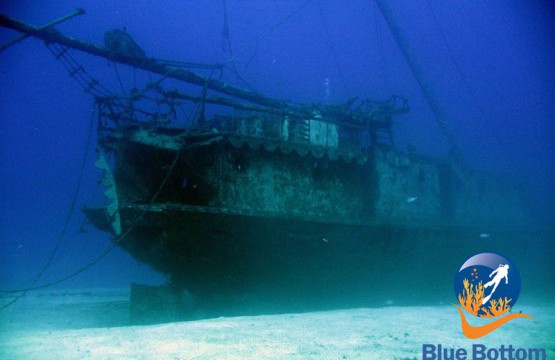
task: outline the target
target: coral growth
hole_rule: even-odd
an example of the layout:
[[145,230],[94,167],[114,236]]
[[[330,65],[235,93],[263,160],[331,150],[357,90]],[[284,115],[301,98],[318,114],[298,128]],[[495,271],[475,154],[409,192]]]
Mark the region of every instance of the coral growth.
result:
[[470,313],[477,316],[483,301],[484,297],[484,288],[481,281],[475,286],[469,283],[468,279],[464,278],[463,283],[464,288],[462,294],[458,294],[458,298],[461,305]]
[[464,288],[461,294],[458,294],[458,298],[461,305],[470,313],[476,316],[487,318],[497,317],[498,316],[507,313],[512,307],[508,304],[513,300],[506,298],[497,300],[493,299],[488,302],[488,307],[481,305],[484,298],[484,288],[481,281],[477,285],[471,284],[466,277],[463,281]]
[[485,313],[478,315],[481,317],[490,318],[498,316],[503,314],[507,312],[512,308],[509,306],[509,302],[513,300],[506,297],[504,299],[494,300],[489,300],[489,308],[481,310]]

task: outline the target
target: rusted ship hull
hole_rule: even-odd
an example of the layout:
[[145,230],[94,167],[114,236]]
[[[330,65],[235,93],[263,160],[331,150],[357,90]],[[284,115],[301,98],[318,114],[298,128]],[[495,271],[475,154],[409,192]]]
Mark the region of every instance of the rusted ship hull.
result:
[[[114,178],[118,191],[121,234],[113,240],[140,261],[167,275],[175,287],[190,291],[205,310],[215,314],[266,311],[289,311],[333,307],[383,305],[390,300],[398,304],[435,302],[451,295],[441,284],[448,283],[461,258],[483,249],[479,234],[494,232],[495,239],[489,242],[490,250],[518,254],[520,245],[509,241],[518,225],[526,220],[522,193],[506,190],[517,186],[513,180],[469,172],[463,181],[450,163],[399,153],[390,148],[374,148],[365,153],[312,153],[310,148],[217,133],[190,136],[180,133],[169,135],[155,129],[131,128],[106,138],[103,145],[114,152]],[[113,219],[104,208],[85,210],[98,228],[113,232]],[[444,247],[445,257],[430,259],[429,252]],[[491,201],[498,201],[496,212],[488,212]],[[414,295],[406,298],[406,290]]]

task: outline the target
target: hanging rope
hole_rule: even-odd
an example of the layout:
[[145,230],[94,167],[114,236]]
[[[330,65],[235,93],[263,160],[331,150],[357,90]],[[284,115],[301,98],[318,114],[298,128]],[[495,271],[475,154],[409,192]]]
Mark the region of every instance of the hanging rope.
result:
[[334,60],[338,73],[340,77],[341,83],[346,94],[348,87],[347,89],[345,78],[334,47],[331,38],[323,13],[319,0],[317,0],[316,3],[318,8],[320,19],[323,25],[325,32],[328,45],[330,49],[331,54]]
[[55,256],[59,249],[62,242],[65,237],[73,216],[78,195],[80,191],[88,157],[92,136],[94,120],[94,107],[91,111],[91,115],[86,143],[77,181],[71,201],[61,232],[57,239],[55,244],[46,261],[32,281],[30,285],[25,289],[16,297],[8,303],[0,307],[0,312],[16,302],[26,294],[29,289],[32,289],[45,272],[51,265]]
[[229,29],[228,22],[228,16],[227,9],[226,0],[223,0],[224,20],[224,22],[222,30],[222,48],[225,54],[227,51],[229,55],[232,56],[232,49],[231,45]]
[[[295,15],[301,10],[313,0],[307,0],[298,8],[279,22],[270,27],[267,31],[250,43],[245,46],[242,50],[234,55],[233,54],[230,37],[228,15],[226,0],[223,0],[222,5],[223,3],[224,23],[222,29],[222,47],[224,54],[229,54],[229,59],[217,67],[222,70],[225,68],[235,75],[237,80],[241,82],[250,90],[256,93],[255,89],[241,76],[235,65],[235,59],[248,51],[251,47],[256,46],[265,38],[276,29],[290,20]],[[254,57],[254,54],[249,60],[244,68],[246,69]]]
[[391,87],[388,75],[386,69],[386,62],[384,46],[383,41],[383,36],[380,25],[380,18],[378,13],[379,11],[375,2],[373,2],[374,16],[374,28],[376,36],[380,65],[380,69],[382,74],[382,78],[384,83],[384,89],[386,93],[391,93]]
[[[84,266],[66,276],[60,278],[56,280],[37,286],[30,286],[24,289],[10,290],[6,290],[0,291],[2,294],[17,293],[22,292],[23,294],[17,297],[9,303],[0,308],[0,311],[11,305],[29,291],[44,289],[66,281],[80,274],[95,265],[119,245],[129,234],[135,227],[147,212],[148,207],[146,207],[131,223],[128,229],[114,241],[112,245],[94,259]],[[177,163],[180,157],[179,151],[171,164],[165,177],[156,192],[149,201],[148,205],[152,205],[166,184],[174,170]]]
[[[120,244],[135,227],[147,211],[145,208],[132,222],[129,228],[119,237],[114,241],[112,245],[99,255],[84,266],[66,276],[60,278],[41,285],[35,286],[44,273],[51,265],[54,257],[58,251],[61,243],[66,234],[76,204],[77,196],[80,190],[84,172],[86,166],[92,135],[92,130],[94,122],[94,109],[91,113],[91,120],[89,126],[89,130],[86,147],[76,188],[62,231],[47,261],[28,287],[22,289],[8,290],[0,291],[0,293],[7,294],[19,293],[16,297],[6,304],[0,307],[0,312],[13,304],[28,293],[26,292],[47,288],[66,281],[77,276],[95,265]],[[176,165],[180,156],[178,152],[165,177],[148,204],[152,204],[158,196],[166,184]],[[82,86],[88,84],[84,75],[76,78]],[[94,86],[87,86],[87,88],[95,92],[99,91],[103,93],[101,87],[98,91]],[[74,64],[64,62],[64,66],[69,69],[73,68]],[[165,75],[155,83],[158,84],[166,78]],[[58,49],[51,50],[59,54]]]

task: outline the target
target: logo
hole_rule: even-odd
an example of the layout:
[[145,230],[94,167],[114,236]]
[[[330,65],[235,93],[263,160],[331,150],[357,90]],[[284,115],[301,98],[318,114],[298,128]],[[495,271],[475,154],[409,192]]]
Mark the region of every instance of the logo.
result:
[[[467,337],[473,339],[479,338],[488,334],[508,322],[516,318],[525,318],[534,319],[530,316],[522,313],[512,313],[511,310],[517,302],[520,292],[520,277],[515,265],[502,256],[494,253],[480,253],[469,258],[463,263],[455,277],[455,293],[460,306],[455,305],[459,312],[461,318],[463,334]],[[473,326],[468,323],[465,316],[465,312],[477,317],[496,319],[483,326]]]

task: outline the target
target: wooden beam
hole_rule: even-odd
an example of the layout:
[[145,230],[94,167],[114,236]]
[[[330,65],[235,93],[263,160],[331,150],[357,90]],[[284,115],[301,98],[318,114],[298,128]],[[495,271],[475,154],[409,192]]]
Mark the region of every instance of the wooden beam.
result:
[[174,66],[170,66],[154,58],[129,56],[122,54],[115,54],[108,49],[67,36],[52,28],[42,29],[4,15],[0,13],[0,26],[21,32],[28,35],[41,39],[48,43],[55,43],[97,56],[105,58],[112,61],[138,68],[170,78],[180,80],[192,84],[200,86],[205,86],[209,89],[254,103],[275,108],[281,108],[285,106],[285,102],[262,96],[254,92],[239,88],[226,83],[207,78],[197,74]]
[[[86,12],[82,9],[77,9],[77,10],[67,15],[49,23],[39,28],[38,30],[44,30],[65,21],[70,19],[78,15],[84,14]],[[25,39],[31,35],[25,33],[11,40],[0,46],[0,51],[2,51],[11,46]]]

